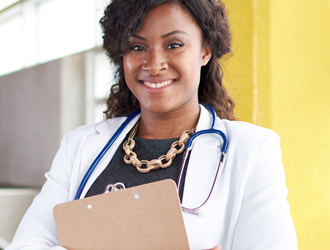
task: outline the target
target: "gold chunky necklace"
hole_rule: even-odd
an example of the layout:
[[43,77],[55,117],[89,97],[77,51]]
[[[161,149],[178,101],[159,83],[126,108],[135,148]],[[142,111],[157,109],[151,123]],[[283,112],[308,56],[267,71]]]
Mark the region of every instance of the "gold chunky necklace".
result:
[[[162,168],[166,168],[170,166],[172,162],[176,155],[182,153],[185,147],[186,143],[191,135],[195,133],[196,126],[190,130],[184,131],[178,141],[173,142],[170,149],[166,155],[162,155],[157,159],[149,160],[151,161],[145,160],[139,160],[135,152],[132,151],[135,146],[135,142],[133,139],[137,131],[139,124],[139,120],[130,132],[128,139],[123,145],[123,148],[126,154],[124,157],[124,162],[127,164],[132,164],[136,167],[139,172],[145,173],[155,169]],[[164,160],[167,163],[163,163]]]

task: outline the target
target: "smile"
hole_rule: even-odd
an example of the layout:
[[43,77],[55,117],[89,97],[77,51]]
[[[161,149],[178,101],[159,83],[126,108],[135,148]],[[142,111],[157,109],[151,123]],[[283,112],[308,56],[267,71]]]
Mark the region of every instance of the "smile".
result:
[[168,85],[174,82],[174,80],[169,80],[165,81],[154,83],[146,81],[142,81],[143,84],[149,87],[154,88],[160,88]]

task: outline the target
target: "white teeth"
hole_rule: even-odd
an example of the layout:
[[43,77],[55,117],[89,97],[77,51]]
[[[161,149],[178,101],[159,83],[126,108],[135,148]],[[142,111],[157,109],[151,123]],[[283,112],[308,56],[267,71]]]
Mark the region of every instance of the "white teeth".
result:
[[164,81],[160,83],[153,83],[145,81],[143,81],[144,84],[152,88],[160,88],[170,84],[174,81],[171,80],[166,80],[168,81]]

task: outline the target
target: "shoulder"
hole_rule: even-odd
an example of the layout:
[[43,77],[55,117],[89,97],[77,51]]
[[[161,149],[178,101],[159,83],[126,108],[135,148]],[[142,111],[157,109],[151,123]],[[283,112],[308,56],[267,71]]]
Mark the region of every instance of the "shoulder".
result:
[[277,136],[277,135],[273,130],[255,125],[247,122],[239,121],[232,121],[224,119],[221,120],[225,127],[229,136],[234,136],[232,137],[238,136],[242,138],[248,138],[252,136],[256,139],[261,139],[265,137],[272,136]]
[[231,121],[223,119],[221,121],[225,127],[229,143],[236,145],[240,145],[248,147],[244,150],[253,149],[257,149],[259,148],[268,141],[272,141],[274,143],[279,145],[280,139],[278,135],[273,130],[261,127],[247,122],[237,121]]
[[269,191],[264,191],[265,196],[274,194],[275,190],[279,191],[286,197],[287,191],[285,181],[285,175],[282,160],[282,154],[280,146],[280,138],[274,131],[245,122],[221,120],[223,123],[227,131],[228,143],[227,160],[230,171],[235,177],[236,183],[244,189],[245,197],[250,197],[264,189]]
[[77,128],[65,135],[61,143],[65,142],[69,148],[75,148],[82,143],[84,143],[88,137],[99,134],[109,134],[116,130],[125,119],[127,117],[118,117],[116,118],[108,119],[95,123],[81,126]]
[[120,125],[126,117],[117,117],[115,118],[107,119],[96,123],[84,125],[79,127],[67,134],[69,136],[74,138],[83,136],[87,134],[87,135],[91,135],[100,133],[104,133],[108,132],[109,129],[114,129]]
[[[280,146],[280,138],[275,132],[269,129],[260,127],[246,122],[235,121],[221,120],[226,130],[228,141],[228,159],[231,159],[235,166],[239,168],[241,172],[249,171],[265,172],[282,171],[283,167],[281,162],[282,154]],[[271,167],[274,170],[270,170]]]
[[241,179],[250,177],[253,187],[257,182],[262,186],[264,186],[275,181],[281,183],[281,186],[285,188],[284,173],[282,162],[282,154],[280,146],[280,138],[274,131],[245,122],[222,120],[223,123],[226,129],[228,140],[228,160],[233,169],[239,169]]

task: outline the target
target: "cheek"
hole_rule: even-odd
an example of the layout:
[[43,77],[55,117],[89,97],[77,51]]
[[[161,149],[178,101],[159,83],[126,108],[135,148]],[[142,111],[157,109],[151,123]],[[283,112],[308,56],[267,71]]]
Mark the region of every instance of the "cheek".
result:
[[201,58],[197,54],[192,56],[190,55],[186,57],[185,56],[185,60],[181,60],[180,64],[177,64],[177,67],[181,69],[180,70],[191,83],[198,84],[200,80],[200,73],[202,65],[201,64]]
[[131,86],[133,71],[132,73],[133,66],[132,62],[129,57],[125,56],[123,58],[123,64],[124,78],[127,86],[132,92]]
[[142,60],[141,56],[132,55],[131,53],[127,53],[123,58],[123,62],[124,70],[126,70],[128,72],[133,72],[140,69],[143,59]]
[[127,73],[132,71],[133,67],[134,63],[133,65],[132,59],[128,56],[124,56],[123,59],[123,61],[124,73],[126,77]]
[[190,74],[197,75],[195,74],[199,74],[200,71],[202,66],[202,56],[201,49],[197,46],[193,46],[189,51],[189,53],[185,53],[181,60],[180,65],[181,63],[181,67],[183,67],[190,71]]

